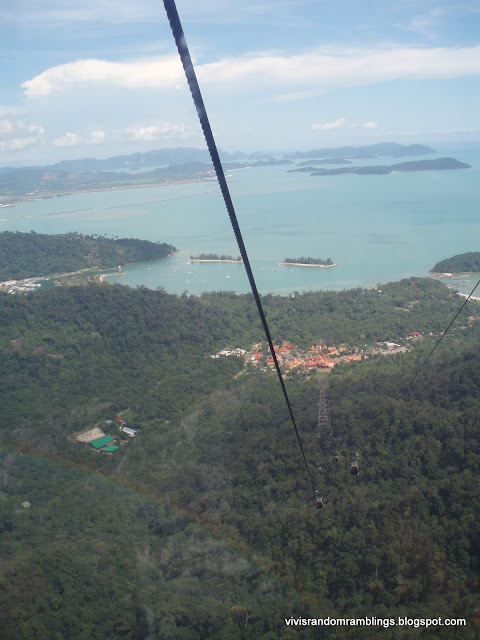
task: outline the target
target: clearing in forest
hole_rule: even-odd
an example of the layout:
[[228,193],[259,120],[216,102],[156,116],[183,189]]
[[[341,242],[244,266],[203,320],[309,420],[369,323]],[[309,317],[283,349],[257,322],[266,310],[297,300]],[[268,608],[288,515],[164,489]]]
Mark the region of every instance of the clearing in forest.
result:
[[97,427],[93,427],[82,432],[76,435],[75,439],[80,442],[89,442],[96,439],[103,437],[106,435],[101,429]]

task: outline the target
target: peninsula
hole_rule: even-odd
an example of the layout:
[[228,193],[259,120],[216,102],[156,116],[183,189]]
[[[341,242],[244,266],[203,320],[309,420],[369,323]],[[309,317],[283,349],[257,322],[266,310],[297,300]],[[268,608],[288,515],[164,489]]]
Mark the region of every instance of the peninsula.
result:
[[218,262],[239,263],[244,262],[240,256],[235,257],[230,255],[224,254],[218,255],[220,254],[210,253],[208,254],[202,253],[197,256],[191,255],[190,260],[192,262]]
[[436,263],[431,270],[431,273],[439,274],[443,274],[447,273],[451,274],[456,273],[465,273],[480,272],[480,252],[466,252],[468,253],[459,254]]
[[277,263],[280,265],[296,266],[309,267],[316,267],[325,268],[337,266],[330,257],[326,259],[307,257],[303,256],[299,258],[285,258],[284,262]]
[[71,273],[87,269],[107,269],[130,263],[162,259],[177,251],[174,246],[164,243],[158,243],[135,239],[116,239],[98,235],[85,235],[74,232],[55,235],[5,231],[0,234],[0,281],[17,280],[51,275],[59,273]]

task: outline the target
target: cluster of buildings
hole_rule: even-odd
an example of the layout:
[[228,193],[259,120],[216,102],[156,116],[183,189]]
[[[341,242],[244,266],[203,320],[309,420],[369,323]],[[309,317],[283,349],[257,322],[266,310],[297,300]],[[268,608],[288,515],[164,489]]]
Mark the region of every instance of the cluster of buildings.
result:
[[217,359],[223,356],[244,356],[247,352],[246,350],[238,348],[231,350],[222,350],[215,354],[210,356],[211,358],[216,359]]
[[36,283],[30,280],[18,281],[13,280],[11,281],[5,281],[0,283],[0,288],[4,289],[7,293],[12,294],[18,294],[27,293],[36,289],[42,285],[40,283]]
[[95,439],[89,442],[89,443],[96,452],[104,451],[103,452],[111,454],[118,449],[118,445],[116,443],[113,437],[108,435],[103,436]]
[[137,434],[137,430],[129,427],[126,425],[126,421],[117,415],[114,419],[114,421],[111,420],[106,420],[105,423],[111,426],[115,420],[116,424],[117,423],[121,432],[125,433],[128,437],[133,438]]
[[[355,347],[351,348],[344,345],[338,347],[323,345],[311,345],[307,352],[288,342],[284,342],[282,346],[274,345],[277,361],[287,373],[294,370],[305,370],[320,369],[331,370],[340,361],[350,362],[355,361],[360,361],[365,357],[364,352]],[[223,350],[210,357],[217,358],[224,356],[243,356],[246,362],[269,368],[275,367],[273,357],[268,353],[263,353],[261,344],[255,344],[249,352],[243,349]]]
[[[118,442],[112,435],[107,435],[97,426],[80,433],[76,437],[76,441],[88,443],[95,452],[102,452],[108,455],[112,455],[121,445],[125,445],[127,441],[124,439],[118,439]],[[109,419],[104,422],[110,427],[117,426],[120,432],[130,438],[136,437],[137,430],[127,426],[125,420],[117,415],[113,420]]]

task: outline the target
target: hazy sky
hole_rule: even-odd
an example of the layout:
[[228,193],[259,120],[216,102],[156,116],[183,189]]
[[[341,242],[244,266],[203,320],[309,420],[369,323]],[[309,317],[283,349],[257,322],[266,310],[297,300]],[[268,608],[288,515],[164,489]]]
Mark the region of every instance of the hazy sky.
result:
[[[218,145],[229,151],[275,151],[391,141],[404,143],[464,140],[480,140],[480,5],[478,0],[180,0],[176,1]],[[160,0],[2,0],[0,8],[1,93],[0,104],[0,166],[55,162],[64,158],[102,157],[166,147],[204,145],[196,115]]]

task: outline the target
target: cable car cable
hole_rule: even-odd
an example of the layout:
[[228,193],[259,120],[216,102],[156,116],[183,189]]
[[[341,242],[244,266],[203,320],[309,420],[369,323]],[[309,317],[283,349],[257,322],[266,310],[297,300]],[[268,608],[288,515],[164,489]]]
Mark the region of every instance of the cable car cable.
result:
[[408,384],[404,389],[396,403],[395,406],[400,402],[405,394],[419,374],[443,339],[473,294],[480,283],[480,279],[476,284],[459,309],[454,317],[432,349],[415,373],[414,375]]
[[312,476],[301,440],[279,366],[268,326],[247,253],[226,180],[199,86],[182,27],[175,4],[175,0],[163,0],[165,8],[178,51],[200,122],[220,187],[233,229],[260,317],[277,373],[288,410],[296,435],[313,491],[317,495]]

